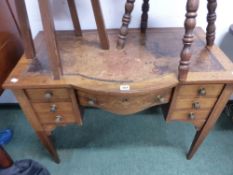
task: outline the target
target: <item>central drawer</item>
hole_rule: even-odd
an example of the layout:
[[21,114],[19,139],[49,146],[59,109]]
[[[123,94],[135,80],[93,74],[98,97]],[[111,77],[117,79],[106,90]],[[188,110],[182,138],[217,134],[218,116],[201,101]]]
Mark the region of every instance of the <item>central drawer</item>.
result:
[[169,90],[158,91],[149,93],[141,94],[125,94],[127,93],[108,95],[110,94],[105,93],[99,94],[91,92],[78,91],[78,96],[80,104],[80,105],[85,106],[90,106],[104,109],[111,112],[118,114],[125,115],[132,114],[143,110],[156,105],[168,103],[170,99],[171,95],[172,89],[167,89]]

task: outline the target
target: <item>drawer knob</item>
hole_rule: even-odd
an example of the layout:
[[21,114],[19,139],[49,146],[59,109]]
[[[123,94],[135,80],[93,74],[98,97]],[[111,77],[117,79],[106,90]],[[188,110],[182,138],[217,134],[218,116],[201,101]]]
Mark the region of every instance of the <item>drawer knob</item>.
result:
[[192,106],[194,110],[195,109],[200,109],[201,107],[199,102],[193,102]]
[[192,112],[190,112],[189,115],[189,119],[194,120],[195,120],[196,117],[194,113]]
[[90,106],[94,106],[96,103],[96,101],[92,99],[88,101],[88,103]]
[[52,104],[50,109],[50,113],[51,112],[55,113],[57,111],[57,107],[56,104]]
[[206,89],[202,87],[198,90],[199,97],[200,96],[206,96]]
[[44,94],[44,98],[47,100],[49,100],[53,97],[53,93],[51,92],[47,92]]
[[161,103],[164,103],[165,102],[165,98],[160,95],[159,94],[156,98],[156,102],[157,101]]
[[64,118],[63,116],[59,115],[58,115],[54,118],[56,118],[55,121],[56,123],[60,123]]

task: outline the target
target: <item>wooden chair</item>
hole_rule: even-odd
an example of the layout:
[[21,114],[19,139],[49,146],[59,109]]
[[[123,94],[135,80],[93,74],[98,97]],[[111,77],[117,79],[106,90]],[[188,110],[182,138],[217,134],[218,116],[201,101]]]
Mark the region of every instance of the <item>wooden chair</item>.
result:
[[[186,7],[186,19],[184,25],[185,29],[185,33],[183,39],[183,43],[184,45],[180,55],[181,59],[179,69],[179,78],[181,81],[186,79],[187,73],[189,69],[190,60],[192,56],[191,50],[191,46],[193,42],[194,39],[193,32],[195,28],[196,24],[196,20],[197,12],[199,4],[199,0],[187,0]],[[217,0],[207,0],[208,15],[207,16],[208,25],[206,31],[206,40],[207,46],[213,46],[215,38],[215,32],[216,28],[215,26],[216,16]],[[125,13],[122,20],[122,27],[121,27],[118,39],[117,46],[118,49],[123,49],[125,45],[128,33],[128,27],[131,20],[131,14],[133,10],[134,6],[135,0],[127,0],[126,2],[125,9]],[[143,12],[141,18],[141,33],[146,33],[148,17],[149,5],[149,0],[143,0],[142,10]]]
[[[15,15],[15,9],[13,1],[9,0],[1,0],[0,3],[0,57],[0,95],[1,95],[3,91],[2,86],[3,83],[9,75],[12,70],[20,58],[23,53],[23,47],[20,38],[18,26],[17,19]],[[3,142],[0,138],[0,168],[2,169],[7,168],[13,165],[13,161],[9,155],[4,149],[2,144]],[[8,136],[10,134],[7,130],[6,133],[8,132]]]
[[[102,49],[109,49],[109,43],[107,33],[105,29],[105,26],[102,13],[101,8],[99,1],[100,0],[91,0],[91,2],[95,18],[98,31],[101,45]],[[66,0],[68,1],[68,5],[69,7],[72,20],[76,35],[79,36],[83,35],[82,34],[79,19],[76,7],[75,6],[75,0]],[[41,2],[44,0],[39,0],[41,8],[46,8],[46,3]]]

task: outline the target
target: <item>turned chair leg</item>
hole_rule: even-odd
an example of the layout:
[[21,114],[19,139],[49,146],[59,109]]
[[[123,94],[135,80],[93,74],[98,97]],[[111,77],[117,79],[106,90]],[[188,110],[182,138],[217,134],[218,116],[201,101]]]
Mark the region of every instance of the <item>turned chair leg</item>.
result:
[[207,9],[208,7],[208,12],[207,19],[208,23],[207,27],[206,38],[207,46],[212,46],[214,45],[215,35],[216,28],[215,23],[217,16],[215,10],[216,12],[217,4],[217,0],[207,0],[208,2]]
[[150,8],[149,4],[149,0],[143,0],[142,11],[143,12],[141,18],[141,33],[146,33],[146,31],[148,23],[148,16],[149,6]]
[[125,13],[122,20],[122,24],[118,38],[117,47],[119,49],[123,49],[125,44],[128,32],[128,27],[131,20],[131,14],[133,10],[134,6],[134,4],[135,0],[127,0],[125,7]]
[[68,0],[68,2],[67,0],[68,4],[72,20],[74,28],[75,34],[77,36],[82,36],[81,26],[79,20],[78,14],[75,4],[75,0]]
[[180,56],[181,58],[179,68],[179,80],[182,81],[186,80],[189,69],[190,61],[192,55],[191,50],[191,46],[193,42],[194,38],[193,32],[195,28],[196,24],[196,20],[197,12],[199,5],[199,0],[187,0],[186,11],[187,9],[185,24],[185,34],[183,40],[184,47],[183,48]]

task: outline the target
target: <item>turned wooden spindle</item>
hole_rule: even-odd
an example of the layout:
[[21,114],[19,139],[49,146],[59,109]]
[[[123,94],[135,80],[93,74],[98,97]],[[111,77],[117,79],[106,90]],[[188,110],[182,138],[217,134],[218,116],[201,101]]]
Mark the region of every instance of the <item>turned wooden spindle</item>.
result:
[[149,0],[143,0],[142,11],[143,12],[141,18],[141,33],[145,33],[147,28],[148,20],[148,12],[150,7],[149,2]]
[[217,0],[207,0],[208,2],[207,6],[208,10],[208,12],[207,19],[208,23],[206,31],[207,30],[206,36],[207,46],[212,46],[214,43],[215,38],[215,34],[216,28],[215,23],[217,16],[215,10],[216,12],[217,4]]
[[118,49],[122,49],[124,47],[128,32],[128,27],[131,20],[131,12],[133,11],[134,5],[135,0],[127,0],[125,7],[125,13],[122,20],[122,26],[120,30],[120,32],[118,38],[117,47]]
[[199,5],[199,0],[187,0],[186,9],[187,13],[186,14],[186,18],[184,26],[185,26],[185,34],[183,38],[183,42],[184,46],[182,50],[180,55],[181,59],[179,67],[179,79],[180,81],[184,81],[187,77],[187,74],[189,70],[190,61],[192,54],[191,50],[191,46],[193,42],[194,38],[193,32],[195,28],[196,24],[196,20],[197,12]]

